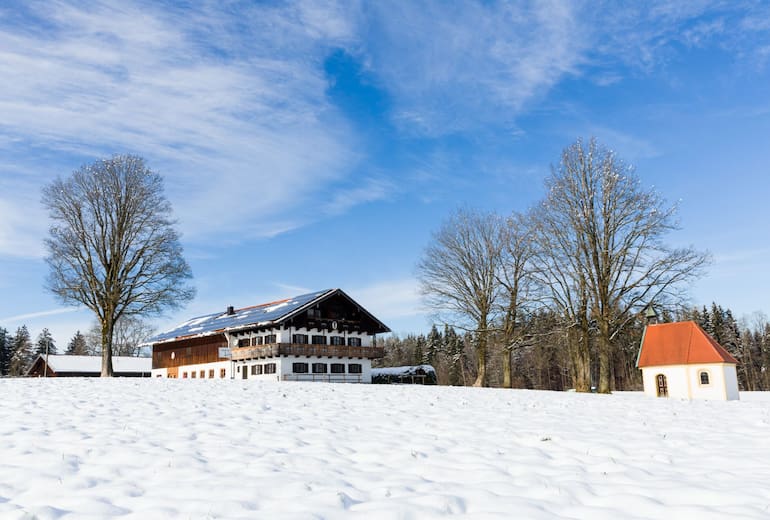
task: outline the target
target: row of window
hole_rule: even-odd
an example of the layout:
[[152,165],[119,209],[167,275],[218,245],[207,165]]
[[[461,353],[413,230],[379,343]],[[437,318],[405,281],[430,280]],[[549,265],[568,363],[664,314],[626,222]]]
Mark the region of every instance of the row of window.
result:
[[[332,363],[330,364],[318,362],[310,364],[305,362],[297,362],[292,364],[292,372],[299,374],[310,373],[308,369],[312,368],[312,374],[323,374],[327,373],[338,374],[344,374],[346,371],[346,364],[342,363]],[[242,365],[237,365],[237,372],[242,373],[250,370],[251,375],[255,375],[272,374],[276,373],[276,363],[267,363],[265,364],[255,364],[250,366]],[[359,363],[351,363],[347,365],[347,373],[354,374],[362,374],[362,365]]]
[[[197,378],[198,374],[201,379],[205,379],[207,374],[206,370],[202,370],[198,371],[191,371],[189,374],[190,378]],[[208,369],[208,378],[212,380],[215,376],[215,369]],[[219,372],[219,378],[226,378],[226,368],[221,368]],[[186,372],[182,372],[182,378],[188,378],[188,372],[184,371]]]
[[[309,373],[309,368],[312,368],[312,374],[323,374],[327,373],[338,374],[344,374],[346,365],[343,363],[333,363],[329,364],[320,362],[313,363],[311,364],[303,362],[296,362],[292,364],[292,372],[298,374]],[[362,365],[358,363],[351,363],[346,366],[349,374],[362,374]]]
[[[238,340],[238,347],[243,347],[273,344],[276,343],[276,334],[257,336],[250,338],[243,338]],[[332,336],[328,337],[323,335],[314,335],[310,337],[310,344],[317,345],[327,345],[327,337],[328,339],[328,344],[342,346],[346,345],[346,338],[343,336]],[[292,334],[292,343],[297,344],[308,344],[308,334]],[[347,337],[347,346],[361,346],[361,338],[357,337]]]
[[[340,346],[344,346],[346,342],[346,338],[343,336],[336,336],[314,335],[309,338],[311,339],[310,343],[314,345],[327,345],[327,337],[328,339],[328,344]],[[308,334],[292,334],[292,343],[297,344],[308,344]],[[347,337],[347,346],[361,346],[361,338],[357,337]]]

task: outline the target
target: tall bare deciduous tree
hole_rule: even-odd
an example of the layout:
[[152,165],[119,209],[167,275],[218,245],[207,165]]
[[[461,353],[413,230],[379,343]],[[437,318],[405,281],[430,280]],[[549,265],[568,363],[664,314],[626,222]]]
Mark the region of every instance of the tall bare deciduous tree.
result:
[[82,167],[65,179],[57,179],[43,189],[42,201],[53,221],[46,243],[48,254],[46,260],[50,269],[47,287],[64,303],[86,306],[94,312],[101,326],[102,362],[101,376],[112,376],[112,346],[115,323],[121,318],[157,315],[165,309],[178,307],[194,297],[194,290],[188,283],[192,275],[188,264],[184,259],[170,204],[165,196],[161,176],[147,168],[142,158],[132,155],[117,155]]
[[502,323],[502,353],[503,387],[512,388],[512,374],[511,355],[512,351],[522,344],[523,334],[521,315],[532,295],[531,286],[533,280],[531,266],[533,247],[531,228],[528,221],[520,214],[514,212],[505,222],[501,228],[501,257],[499,275],[499,283],[501,287]]
[[676,205],[668,205],[655,190],[642,187],[632,168],[626,165],[611,151],[600,147],[592,138],[586,145],[580,140],[563,151],[560,163],[547,181],[548,194],[542,208],[541,216],[554,236],[550,240],[559,252],[551,258],[550,270],[562,273],[561,278],[569,281],[569,287],[558,287],[558,291],[579,302],[577,309],[581,311],[587,299],[588,319],[596,324],[598,340],[599,366],[598,392],[610,393],[613,340],[635,313],[652,300],[677,297],[684,283],[700,274],[709,256],[690,248],[673,248],[664,243],[663,238],[676,228]]
[[473,332],[478,371],[474,386],[487,386],[486,370],[488,339],[496,308],[495,304],[499,294],[498,274],[501,258],[501,220],[497,215],[458,209],[433,236],[431,244],[427,247],[417,268],[422,292],[428,304],[449,322]]

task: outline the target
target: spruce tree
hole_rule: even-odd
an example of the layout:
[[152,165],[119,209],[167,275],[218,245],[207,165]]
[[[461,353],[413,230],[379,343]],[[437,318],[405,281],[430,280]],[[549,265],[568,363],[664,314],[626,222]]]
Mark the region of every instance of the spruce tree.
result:
[[10,339],[5,328],[0,327],[0,377],[3,376],[8,375],[10,366]]
[[32,353],[33,345],[26,325],[23,325],[17,329],[11,343],[11,356],[9,373],[13,376],[19,376],[23,375],[32,359]]
[[425,356],[425,362],[428,364],[433,365],[437,357],[443,346],[443,339],[435,324],[434,323],[427,338],[427,346]]
[[75,334],[70,341],[65,352],[66,355],[88,355],[88,347],[86,339],[84,335],[78,330],[77,330]]
[[57,351],[54,340],[50,332],[47,328],[44,328],[38,336],[36,341],[36,345],[35,354],[39,354],[46,355],[47,352],[50,355],[55,355]]

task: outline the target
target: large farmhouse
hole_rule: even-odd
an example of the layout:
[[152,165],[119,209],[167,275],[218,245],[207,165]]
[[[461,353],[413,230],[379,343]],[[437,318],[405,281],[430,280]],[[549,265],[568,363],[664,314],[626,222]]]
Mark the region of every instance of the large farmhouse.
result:
[[154,377],[213,379],[237,378],[242,379],[371,383],[371,359],[383,356],[383,349],[374,346],[375,334],[389,332],[389,328],[362,307],[340,289],[331,289],[264,304],[238,309],[229,306],[225,311],[194,318],[169,331],[152,337],[152,373]]
[[688,399],[735,400],[739,399],[736,369],[737,360],[693,321],[647,325],[636,365],[642,370],[644,391],[647,395],[659,397],[670,397]]

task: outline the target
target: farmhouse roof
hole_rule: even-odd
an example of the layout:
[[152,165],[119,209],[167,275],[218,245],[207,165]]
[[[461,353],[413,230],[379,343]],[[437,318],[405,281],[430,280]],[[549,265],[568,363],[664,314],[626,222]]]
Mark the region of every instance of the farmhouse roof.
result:
[[355,305],[376,324],[379,332],[390,332],[389,328],[362,307],[340,289],[328,289],[271,302],[238,309],[229,308],[224,312],[209,314],[194,318],[149,339],[146,343],[153,344],[185,338],[206,336],[245,329],[256,326],[265,326],[276,325],[297,315],[314,305],[336,295],[341,295]]
[[699,326],[693,321],[648,325],[643,338],[637,365],[639,367],[704,363],[732,363],[737,365],[738,361]]
[[[59,355],[47,355],[48,367],[56,373],[101,373],[102,356]],[[112,356],[113,370],[116,373],[148,373],[151,371],[152,359],[147,357]],[[44,363],[47,357],[40,353],[36,360],[42,358]],[[30,366],[30,370],[34,367],[35,361]]]

